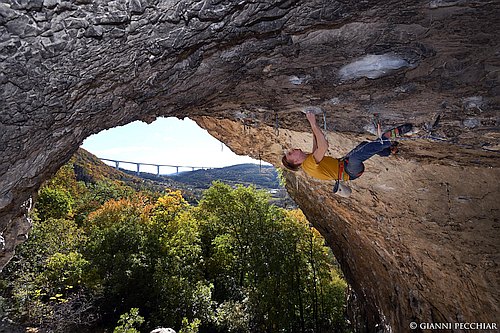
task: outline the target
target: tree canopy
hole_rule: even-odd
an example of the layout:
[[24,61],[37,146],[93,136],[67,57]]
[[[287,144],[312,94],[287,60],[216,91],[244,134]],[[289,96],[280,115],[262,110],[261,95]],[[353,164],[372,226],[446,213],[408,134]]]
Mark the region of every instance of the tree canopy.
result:
[[89,326],[115,327],[114,332],[142,332],[160,326],[173,328],[182,332],[322,332],[342,331],[345,327],[344,314],[344,297],[346,285],[337,268],[331,252],[320,235],[298,210],[289,211],[272,205],[266,192],[243,186],[232,187],[221,182],[214,182],[197,206],[188,205],[179,191],[166,190],[162,193],[136,191],[119,182],[103,180],[93,183],[77,182],[70,168],[65,167],[49,182],[40,189],[40,196],[33,219],[34,225],[30,239],[21,246],[15,258],[2,274],[3,302],[9,305],[8,316],[21,323],[60,332],[76,327]]

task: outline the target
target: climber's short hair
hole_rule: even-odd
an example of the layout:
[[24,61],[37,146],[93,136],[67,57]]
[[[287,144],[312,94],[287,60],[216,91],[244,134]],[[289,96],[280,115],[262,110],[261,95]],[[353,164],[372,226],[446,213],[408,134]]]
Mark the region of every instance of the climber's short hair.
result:
[[282,158],[282,164],[288,169],[292,171],[297,171],[299,168],[301,164],[297,164],[291,163],[287,160],[286,155],[285,153]]

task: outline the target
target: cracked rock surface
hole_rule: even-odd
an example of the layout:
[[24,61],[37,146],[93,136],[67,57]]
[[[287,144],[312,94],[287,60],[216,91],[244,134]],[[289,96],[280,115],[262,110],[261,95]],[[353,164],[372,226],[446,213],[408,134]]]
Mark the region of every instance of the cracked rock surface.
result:
[[347,200],[334,197],[329,182],[317,182],[300,172],[286,174],[288,191],[331,245],[354,292],[356,325],[359,331],[407,332],[410,322],[495,322],[499,312],[499,142],[500,4],[495,1],[328,1],[320,0],[302,1],[36,0],[0,0],[0,222],[3,250],[0,266],[6,265],[17,244],[25,239],[30,222],[24,217],[38,186],[68,160],[85,138],[102,130],[138,120],[150,122],[160,116],[191,117],[238,153],[251,155],[278,165],[284,149],[295,147],[310,149],[311,135],[301,110],[311,106],[325,111],[318,118],[330,141],[330,155],[340,157],[364,139],[374,139],[373,118],[378,113],[384,130],[404,122],[412,122],[419,130],[411,140],[401,142],[400,156],[370,159],[365,175],[353,182],[354,195]]

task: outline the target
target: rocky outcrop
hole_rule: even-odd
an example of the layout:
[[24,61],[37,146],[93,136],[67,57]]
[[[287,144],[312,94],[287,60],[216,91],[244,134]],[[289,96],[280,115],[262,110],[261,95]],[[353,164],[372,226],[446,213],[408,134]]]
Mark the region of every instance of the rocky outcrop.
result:
[[[460,165],[450,160],[450,156],[459,156],[462,150],[447,143],[432,143],[422,140],[402,142],[400,155],[388,158],[374,157],[366,162],[366,170],[362,177],[351,182],[353,194],[347,199],[332,195],[332,182],[317,181],[300,172],[286,174],[287,188],[294,199],[326,239],[354,290],[357,301],[365,305],[359,319],[366,319],[371,331],[375,331],[374,323],[378,323],[378,331],[408,332],[410,323],[495,322],[499,296],[498,253],[498,201],[500,174],[498,168],[485,167],[462,161]],[[234,122],[200,118],[197,122],[219,138],[233,138],[231,147],[237,151],[253,149],[254,154],[280,156],[281,146],[311,149],[312,134],[282,129],[278,134],[272,127],[249,130]],[[331,147],[329,155],[342,157],[361,140],[374,138],[368,135],[349,135],[329,131],[327,137]]]
[[420,129],[415,140],[403,142],[400,157],[388,159],[375,158],[367,163],[367,172],[352,184],[355,192],[349,200],[332,196],[330,183],[314,181],[301,173],[287,174],[288,190],[332,247],[363,309],[360,330],[406,332],[410,322],[494,322],[499,312],[498,224],[499,144],[498,117],[499,101],[499,3],[492,1],[344,1],[286,1],[38,0],[15,0],[0,2],[0,223],[5,246],[1,264],[5,264],[18,242],[25,238],[27,222],[24,216],[31,196],[75,151],[88,135],[136,120],[151,121],[160,116],[192,117],[235,151],[278,164],[283,150],[296,146],[309,149],[311,137],[301,109],[312,105],[324,109],[322,124],[328,136],[333,156],[342,156],[364,138],[374,139],[372,119],[378,113],[385,129],[410,120]]

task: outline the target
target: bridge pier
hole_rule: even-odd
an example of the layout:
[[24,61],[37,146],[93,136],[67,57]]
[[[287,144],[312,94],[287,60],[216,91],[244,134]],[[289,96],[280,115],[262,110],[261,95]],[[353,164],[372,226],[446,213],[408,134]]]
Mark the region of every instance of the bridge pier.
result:
[[160,165],[156,165],[157,169],[157,176],[161,175],[160,174]]
[[140,175],[140,163],[138,163],[136,164],[137,168],[137,175]]

